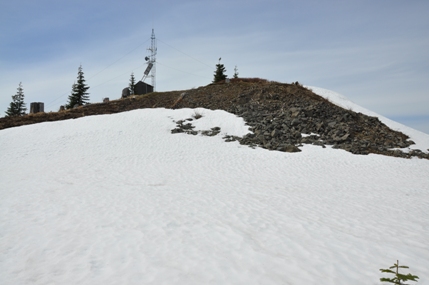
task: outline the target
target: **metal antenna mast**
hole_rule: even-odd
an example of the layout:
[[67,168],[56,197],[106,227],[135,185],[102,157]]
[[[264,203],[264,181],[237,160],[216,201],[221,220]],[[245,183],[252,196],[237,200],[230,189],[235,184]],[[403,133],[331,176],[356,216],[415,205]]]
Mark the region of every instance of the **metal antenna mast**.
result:
[[152,79],[152,84],[154,92],[156,89],[156,59],[157,49],[156,40],[155,36],[154,29],[152,29],[151,42],[151,47],[147,49],[151,52],[151,53],[150,57],[146,56],[144,60],[148,61],[148,65],[144,73],[144,75],[141,81],[143,81],[148,77],[150,72],[150,76]]

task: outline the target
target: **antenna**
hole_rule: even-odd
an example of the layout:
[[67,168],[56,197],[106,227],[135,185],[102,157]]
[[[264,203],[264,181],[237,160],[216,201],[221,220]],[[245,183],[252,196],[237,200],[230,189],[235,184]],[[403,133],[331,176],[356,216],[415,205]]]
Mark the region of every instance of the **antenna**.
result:
[[152,29],[151,42],[151,47],[147,49],[151,52],[151,53],[150,57],[146,56],[145,59],[148,63],[148,65],[144,73],[144,75],[141,81],[144,81],[148,76],[151,77],[152,81],[153,91],[157,90],[156,89],[156,59],[157,49],[156,40],[155,36],[154,29]]

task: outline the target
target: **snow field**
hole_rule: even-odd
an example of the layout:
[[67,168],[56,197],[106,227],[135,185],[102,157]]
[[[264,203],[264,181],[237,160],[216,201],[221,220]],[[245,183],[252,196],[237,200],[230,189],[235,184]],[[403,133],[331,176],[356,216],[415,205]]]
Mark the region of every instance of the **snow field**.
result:
[[356,156],[344,151],[305,145],[300,153],[291,154],[241,146],[236,142],[226,143],[221,138],[225,134],[242,136],[249,131],[243,120],[227,112],[198,109],[204,117],[191,123],[201,130],[221,126],[221,135],[209,137],[170,133],[175,121],[192,117],[196,110],[143,109],[124,113],[19,127],[0,131],[0,284],[380,284],[378,279],[383,276],[378,270],[392,265],[397,259],[410,267],[410,272],[420,277],[419,284],[429,284],[429,179],[429,162],[425,160],[392,158],[378,155]]

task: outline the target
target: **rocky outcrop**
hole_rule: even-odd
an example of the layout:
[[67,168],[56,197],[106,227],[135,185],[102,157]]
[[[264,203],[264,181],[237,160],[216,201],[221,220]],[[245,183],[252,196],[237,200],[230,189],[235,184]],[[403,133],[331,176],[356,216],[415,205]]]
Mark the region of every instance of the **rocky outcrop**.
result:
[[394,156],[407,157],[415,156],[423,158],[429,158],[429,156],[420,151],[407,153],[392,149],[399,148],[406,148],[415,143],[401,133],[393,131],[388,128],[376,118],[331,106],[327,108],[319,104],[295,107],[274,113],[268,113],[263,110],[256,111],[251,107],[241,107],[238,115],[243,117],[250,126],[252,133],[238,139],[242,144],[255,145],[272,150],[285,151],[285,146],[292,145],[312,144],[321,146],[330,145],[334,148],[343,149],[355,154],[363,154],[376,153]]
[[193,118],[189,118],[185,120],[180,120],[176,122],[176,128],[172,129],[171,132],[172,134],[183,133],[191,135],[195,135],[200,134],[204,136],[215,136],[220,133],[221,129],[220,127],[214,127],[209,130],[195,131],[194,128],[196,128],[192,125],[191,121],[195,120]]
[[[390,129],[377,118],[347,110],[333,104],[300,85],[293,84],[267,83],[258,88],[240,89],[238,94],[234,94],[230,91],[231,97],[227,99],[228,106],[223,106],[225,102],[216,101],[216,92],[221,91],[214,88],[213,93],[199,94],[203,90],[207,92],[210,87],[204,89],[188,91],[176,108],[189,107],[203,107],[213,109],[223,109],[242,117],[250,127],[251,133],[241,138],[230,136],[225,137],[226,141],[238,141],[242,144],[261,147],[271,150],[290,152],[300,151],[298,147],[304,144],[311,144],[323,147],[330,145],[334,148],[346,150],[354,154],[364,155],[372,153],[408,158],[414,156],[429,159],[429,154],[419,150],[407,152],[399,149],[404,149],[414,144],[405,134]],[[225,89],[234,89],[234,85],[225,85]]]

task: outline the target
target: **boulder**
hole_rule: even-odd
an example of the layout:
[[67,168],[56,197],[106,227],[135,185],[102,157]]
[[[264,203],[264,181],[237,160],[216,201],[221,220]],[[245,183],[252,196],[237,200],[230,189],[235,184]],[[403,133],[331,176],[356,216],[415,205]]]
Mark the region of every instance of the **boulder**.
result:
[[130,89],[127,87],[126,89],[125,87],[122,91],[121,99],[122,98],[128,98],[126,97],[130,96]]

